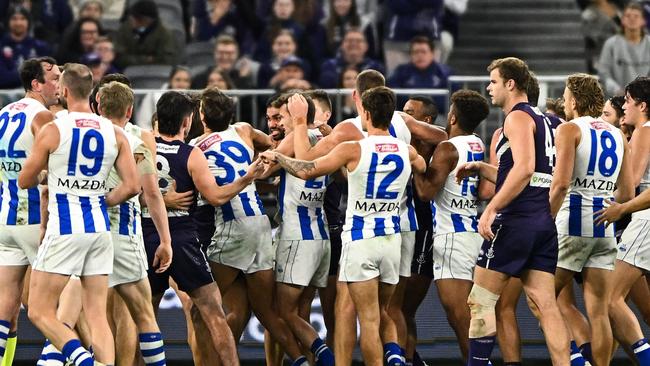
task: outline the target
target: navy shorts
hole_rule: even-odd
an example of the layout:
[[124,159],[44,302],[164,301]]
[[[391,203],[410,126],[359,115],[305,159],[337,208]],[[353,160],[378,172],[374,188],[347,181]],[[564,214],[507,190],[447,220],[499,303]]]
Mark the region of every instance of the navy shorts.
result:
[[201,249],[206,254],[207,249],[211,242],[215,229],[215,208],[211,205],[207,205],[197,206],[191,214],[196,225],[198,237]]
[[431,206],[431,202],[424,202],[415,197],[414,200],[417,219],[419,228],[416,232],[416,236],[411,268],[411,273],[423,275],[434,279],[433,268],[433,229],[432,225],[433,221]]
[[171,235],[173,255],[171,264],[168,270],[158,275],[153,268],[153,260],[155,252],[159,244],[159,237],[152,220],[144,219],[142,225],[145,247],[147,254],[149,267],[148,276],[153,295],[162,294],[169,288],[169,280],[170,276],[177,284],[179,289],[186,292],[190,292],[214,281],[206,258],[200,247],[196,231],[189,225],[181,225],[175,224],[173,218],[169,223]]
[[556,269],[558,254],[558,242],[556,229],[536,231],[519,226],[492,225],[492,230],[495,235],[492,241],[484,241],[477,261],[477,265],[484,268],[507,274],[514,277],[520,277],[525,270],[537,270],[554,274]]
[[342,247],[341,232],[342,234],[342,225],[329,225],[330,243],[331,247],[330,256],[329,272],[328,273],[329,276],[338,276],[338,271],[339,263],[341,255]]

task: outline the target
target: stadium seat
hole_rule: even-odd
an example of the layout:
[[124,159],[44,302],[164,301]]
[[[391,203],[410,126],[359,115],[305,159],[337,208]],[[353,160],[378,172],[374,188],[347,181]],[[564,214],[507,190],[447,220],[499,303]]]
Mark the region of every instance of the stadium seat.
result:
[[207,41],[205,42],[197,42],[189,43],[185,48],[185,58],[187,66],[201,66],[210,65],[214,63],[214,57],[213,53],[214,49],[214,43]]
[[168,80],[172,67],[171,65],[134,65],[126,68],[124,72],[125,74],[131,81],[133,88],[154,89],[160,89]]

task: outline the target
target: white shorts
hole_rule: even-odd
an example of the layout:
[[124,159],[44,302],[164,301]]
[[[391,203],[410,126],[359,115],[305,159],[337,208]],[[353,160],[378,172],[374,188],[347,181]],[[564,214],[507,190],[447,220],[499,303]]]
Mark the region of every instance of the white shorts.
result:
[[275,277],[277,282],[279,282],[301,286],[312,286],[323,288],[327,286],[327,282],[329,270],[330,254],[331,249],[329,240],[277,240],[276,254]]
[[33,263],[39,246],[40,232],[40,224],[32,225],[0,225],[0,266],[12,266],[29,265]]
[[406,232],[401,232],[401,247],[399,277],[411,277],[411,267],[415,245],[416,237],[416,231],[410,231]]
[[378,277],[380,282],[396,285],[399,281],[400,251],[402,241],[400,233],[389,235],[357,240],[349,242],[343,243],[341,258],[339,264],[339,276],[338,280],[344,282],[359,282],[369,280]]
[[558,234],[558,258],[557,267],[569,270],[575,272],[580,272],[585,268],[595,268],[609,270],[614,270],[614,267],[617,254],[617,245],[615,237],[604,237],[600,238],[573,236]]
[[617,259],[621,260],[631,265],[646,271],[650,271],[650,220],[640,219],[633,218],[623,233],[618,248],[618,252]]
[[252,273],[273,268],[274,254],[269,218],[265,215],[234,219],[226,222],[217,223],[214,235],[207,251],[207,256],[210,261],[241,270],[245,273]]
[[433,243],[433,272],[435,280],[446,279],[457,279],[473,281],[473,271],[477,261],[483,240],[479,233],[471,232],[460,232],[458,233],[449,233],[434,236]]
[[113,245],[110,232],[102,232],[98,233],[85,233],[62,235],[46,234],[43,244],[39,248],[36,258],[33,264],[33,269],[44,272],[66,275],[88,276],[95,275],[107,275],[111,273],[113,268]]
[[142,235],[123,235],[111,233],[114,251],[113,271],[109,276],[109,287],[113,287],[118,285],[137,282],[147,277],[147,272],[148,266],[147,259],[147,255],[145,251]]

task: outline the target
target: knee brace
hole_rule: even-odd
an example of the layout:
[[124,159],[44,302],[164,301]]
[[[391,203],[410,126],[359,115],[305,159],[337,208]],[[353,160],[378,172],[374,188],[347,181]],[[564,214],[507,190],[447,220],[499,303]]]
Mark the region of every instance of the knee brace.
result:
[[500,296],[491,292],[486,289],[474,284],[468,297],[467,302],[469,306],[471,314],[469,333],[469,338],[479,338],[488,336],[492,336],[496,334],[496,322],[495,307]]

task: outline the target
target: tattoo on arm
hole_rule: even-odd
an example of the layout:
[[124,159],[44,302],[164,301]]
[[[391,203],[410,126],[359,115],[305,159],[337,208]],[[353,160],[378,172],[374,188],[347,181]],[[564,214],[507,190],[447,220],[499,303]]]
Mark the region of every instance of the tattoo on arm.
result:
[[291,174],[295,176],[299,176],[301,172],[305,173],[309,173],[309,172],[314,170],[315,166],[314,162],[310,162],[306,161],[289,158],[283,155],[279,154],[277,156],[277,160],[280,165],[283,168]]

